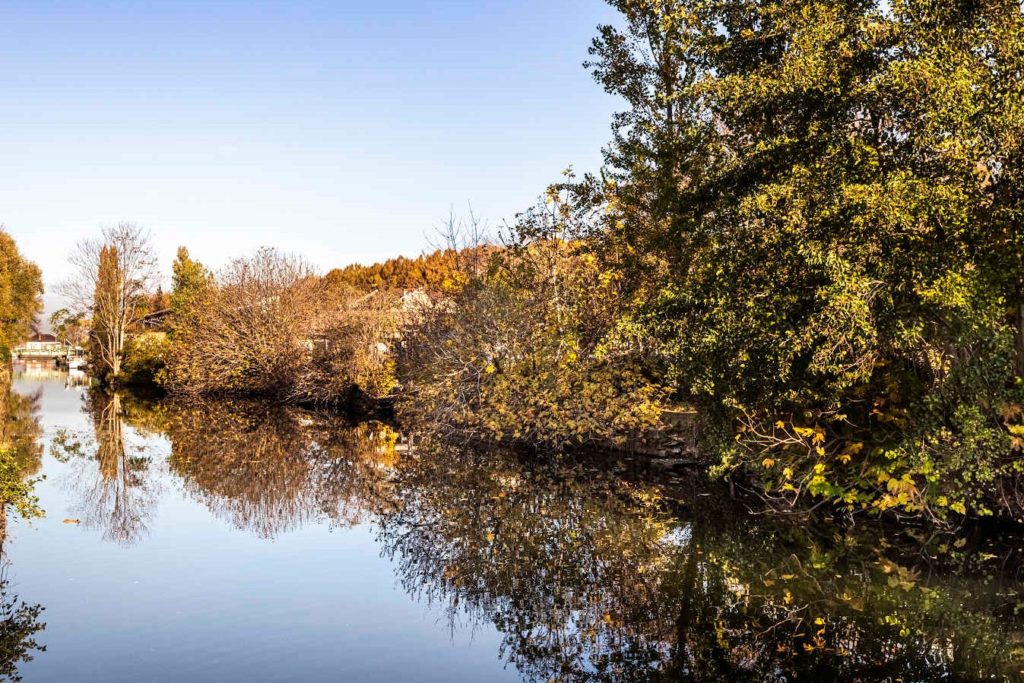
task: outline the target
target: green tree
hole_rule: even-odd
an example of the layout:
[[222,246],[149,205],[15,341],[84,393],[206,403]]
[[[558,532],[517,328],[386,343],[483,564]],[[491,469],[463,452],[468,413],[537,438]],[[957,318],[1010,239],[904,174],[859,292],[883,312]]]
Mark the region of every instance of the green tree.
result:
[[407,331],[414,337],[400,348],[400,373],[404,388],[396,407],[403,419],[443,430],[452,428],[481,438],[565,446],[637,443],[658,432],[667,395],[660,383],[651,380],[645,346],[631,330],[618,325],[625,301],[620,279],[600,269],[596,260],[572,236],[582,231],[561,193],[552,190],[544,202],[518,216],[504,248],[479,263],[467,262],[458,276],[463,285],[440,305],[423,307]]
[[6,513],[9,506],[26,518],[42,515],[32,490],[33,481],[25,479],[38,468],[38,423],[33,419],[33,403],[10,392],[10,374],[9,370],[10,348],[28,337],[42,306],[41,296],[43,289],[40,271],[36,265],[24,259],[10,235],[0,228],[0,357],[0,473],[0,544],[6,531]]
[[73,312],[66,308],[60,308],[52,313],[49,318],[49,325],[58,339],[80,345],[87,342],[89,330],[89,322],[82,313]]
[[120,283],[125,277],[119,267],[116,247],[104,245],[99,254],[93,308],[93,320],[91,328],[89,350],[93,363],[114,376],[119,373],[127,331],[118,313],[120,307],[121,291]]
[[25,340],[30,334],[42,307],[43,284],[39,268],[21,255],[13,239],[0,225],[0,352],[5,357],[9,357],[10,348]]
[[717,0],[712,2],[612,0],[626,18],[624,29],[604,27],[594,45],[594,73],[608,90],[625,96],[630,109],[618,117],[605,183],[590,182],[609,210],[596,247],[641,295],[631,316],[657,338],[676,392],[701,404],[710,435],[723,435],[726,469],[740,468],[759,477],[780,503],[809,493],[860,506],[940,513],[944,509],[1022,513],[1022,493],[1012,483],[1019,465],[1020,409],[1021,338],[1022,211],[1019,172],[1024,125],[1020,80],[1024,57],[1024,20],[1018,3],[1004,2]]
[[188,317],[208,294],[213,285],[213,276],[201,263],[192,259],[186,247],[180,246],[172,266],[172,291],[170,297],[170,305],[174,318],[180,320]]

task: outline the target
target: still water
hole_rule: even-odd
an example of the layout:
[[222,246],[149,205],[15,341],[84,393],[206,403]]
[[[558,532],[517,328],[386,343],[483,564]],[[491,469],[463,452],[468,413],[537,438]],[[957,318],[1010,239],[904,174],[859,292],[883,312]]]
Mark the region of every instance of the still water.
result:
[[4,542],[3,631],[0,635],[0,673],[36,681],[551,681],[1024,680],[1024,572],[1019,541],[966,532],[940,536],[911,532],[894,536],[861,520],[854,527],[823,519],[791,520],[749,513],[716,491],[701,490],[669,472],[647,471],[643,463],[610,463],[453,448],[405,447],[389,427],[252,402],[173,403],[94,394],[59,373],[20,373],[14,381],[26,436],[37,444],[28,474],[46,477],[35,484],[46,518],[28,523],[11,519]]

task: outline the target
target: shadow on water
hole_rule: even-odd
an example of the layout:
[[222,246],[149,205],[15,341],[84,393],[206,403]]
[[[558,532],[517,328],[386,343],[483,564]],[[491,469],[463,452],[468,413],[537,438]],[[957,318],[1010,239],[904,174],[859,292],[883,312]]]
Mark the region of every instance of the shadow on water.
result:
[[440,607],[455,624],[490,624],[502,635],[500,655],[530,681],[1024,680],[1024,596],[1018,548],[991,548],[971,538],[926,536],[911,529],[897,532],[861,519],[855,526],[820,517],[794,521],[747,513],[720,492],[667,480],[622,464],[428,445],[409,451],[398,447],[396,433],[383,423],[352,424],[336,417],[256,402],[141,402],[124,397],[94,394],[87,402],[95,431],[90,440],[64,434],[52,442],[63,459],[80,461],[82,521],[103,530],[106,539],[127,545],[143,535],[154,494],[149,475],[158,464],[125,433],[163,438],[170,447],[165,466],[213,515],[267,539],[308,524],[372,524],[383,554],[392,559],[402,587],[413,597]]

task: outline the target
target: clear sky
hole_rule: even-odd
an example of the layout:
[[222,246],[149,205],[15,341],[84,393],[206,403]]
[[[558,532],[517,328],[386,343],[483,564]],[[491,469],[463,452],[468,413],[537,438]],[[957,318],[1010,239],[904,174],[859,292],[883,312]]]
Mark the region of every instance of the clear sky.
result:
[[468,204],[494,224],[528,206],[569,163],[580,171],[597,169],[617,102],[602,91],[582,66],[597,24],[616,19],[602,0],[444,0],[237,2],[218,1],[58,2],[0,0],[0,219],[28,257],[40,264],[49,290],[67,275],[66,257],[74,242],[115,221],[134,221],[151,230],[165,272],[178,244],[186,244],[197,258],[214,267],[265,244],[305,255],[322,269],[423,251],[433,228],[453,205],[458,212]]

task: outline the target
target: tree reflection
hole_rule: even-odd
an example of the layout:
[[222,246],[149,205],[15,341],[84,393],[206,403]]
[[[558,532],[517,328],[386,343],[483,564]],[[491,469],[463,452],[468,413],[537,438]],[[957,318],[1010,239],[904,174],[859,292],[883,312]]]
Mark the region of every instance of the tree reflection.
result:
[[[40,441],[42,430],[38,417],[41,392],[25,395],[12,391],[8,370],[0,368],[0,447],[3,451],[3,476],[13,478],[15,482],[3,482],[4,496],[0,503],[0,680],[15,681],[23,680],[17,670],[19,665],[32,660],[35,652],[45,651],[45,647],[34,639],[47,625],[38,619],[43,611],[42,605],[25,603],[10,592],[6,572],[4,546],[6,538],[8,506],[12,504],[24,514],[28,511],[36,509],[34,497],[29,498],[31,488],[22,488],[25,479],[37,473],[41,466],[42,448]],[[14,486],[17,494],[14,501],[7,500]]]
[[603,681],[964,680],[1020,678],[1024,663],[1024,584],[1013,555],[989,553],[980,538],[918,538],[860,520],[856,527],[825,519],[790,520],[750,514],[730,503],[727,492],[698,490],[614,465],[491,450],[427,447],[399,454],[394,430],[378,423],[350,424],[341,418],[257,402],[229,401],[148,404],[102,395],[92,398],[96,449],[81,449],[96,482],[84,495],[87,523],[105,524],[111,538],[132,540],[144,526],[154,488],[146,482],[155,469],[148,459],[132,455],[131,435],[160,435],[169,442],[168,467],[190,495],[232,525],[269,539],[313,521],[342,525],[373,523],[406,591],[445,610],[452,621],[493,624],[503,637],[501,655],[530,681]]
[[19,665],[34,660],[34,652],[44,652],[46,647],[37,642],[35,638],[47,625],[39,620],[43,609],[41,605],[22,602],[17,596],[10,593],[8,582],[5,576],[0,576],[0,680],[11,681],[22,681],[18,671]]
[[42,512],[32,491],[33,481],[29,478],[38,473],[41,466],[42,447],[39,440],[42,434],[42,429],[38,419],[41,392],[25,395],[12,391],[9,372],[5,368],[0,370],[0,490],[0,553],[6,537],[9,508],[13,508],[23,517],[41,516]]
[[[346,526],[364,520],[373,506],[386,499],[387,475],[395,461],[395,432],[381,423],[350,424],[341,418],[255,401],[232,400],[147,402],[123,395],[97,393],[88,399],[87,408],[94,420],[94,439],[85,439],[63,432],[51,441],[57,457],[83,464],[71,479],[80,490],[81,501],[73,510],[86,526],[103,528],[105,537],[129,545],[145,533],[158,493],[154,455],[159,452],[157,439],[165,439],[171,444],[166,467],[181,480],[186,491],[219,518],[269,539],[313,521],[326,520]],[[131,444],[131,436],[142,439]]]
[[361,520],[385,479],[386,468],[394,459],[394,433],[383,425],[372,423],[353,426],[338,418],[260,402],[234,401],[201,401],[178,404],[170,410],[165,430],[172,445],[169,468],[184,481],[186,489],[213,512],[239,528],[251,530],[261,537],[271,538],[309,522],[325,518],[345,526]]
[[102,530],[103,538],[128,547],[146,535],[160,490],[152,473],[153,458],[141,444],[135,443],[128,437],[127,410],[130,400],[118,393],[93,392],[88,398],[86,407],[93,420],[93,438],[83,443],[73,435],[61,434],[52,441],[54,454],[63,459],[74,459],[79,465],[71,482],[79,491],[79,502],[72,509],[86,527]]
[[463,617],[492,622],[503,635],[503,656],[529,680],[587,681],[674,680],[912,680],[1013,678],[1024,668],[1021,626],[1020,578],[994,575],[991,567],[967,568],[967,553],[930,568],[907,563],[894,539],[886,539],[878,529],[836,533],[815,534],[814,527],[755,517],[710,502],[721,496],[689,497],[689,506],[667,501],[656,486],[632,483],[610,470],[534,460],[526,464],[507,452],[427,451],[403,462],[395,478],[395,506],[381,518],[381,537],[408,591],[447,609],[453,620]]
[[26,478],[37,474],[40,468],[43,449],[40,441],[43,431],[38,419],[41,396],[40,391],[26,395],[11,391],[0,382],[0,388],[5,388],[4,403],[0,408],[4,412],[0,421],[0,442],[13,450],[14,460],[21,475]]

